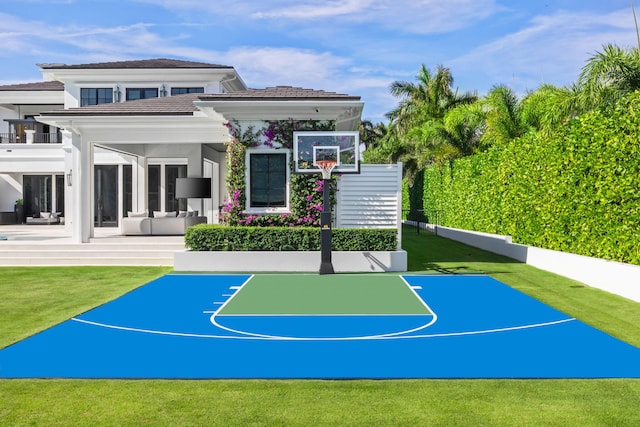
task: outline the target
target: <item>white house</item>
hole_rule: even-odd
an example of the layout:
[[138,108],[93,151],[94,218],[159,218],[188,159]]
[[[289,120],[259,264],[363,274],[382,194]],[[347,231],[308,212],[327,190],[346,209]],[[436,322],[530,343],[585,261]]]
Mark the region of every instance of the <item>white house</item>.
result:
[[[329,120],[335,122],[335,130],[357,130],[363,107],[360,97],[323,91],[281,86],[262,89],[248,89],[234,67],[169,59],[152,59],[79,65],[39,64],[44,77],[43,82],[0,86],[0,214],[0,223],[10,218],[17,200],[24,199],[25,216],[38,216],[40,212],[58,212],[64,218],[65,228],[77,243],[88,242],[96,227],[119,227],[127,212],[197,210],[206,216],[209,223],[217,223],[220,204],[225,196],[226,144],[230,138],[226,123],[230,121],[253,123],[274,120]],[[178,177],[208,177],[212,179],[211,198],[182,200],[175,199],[175,182]]]

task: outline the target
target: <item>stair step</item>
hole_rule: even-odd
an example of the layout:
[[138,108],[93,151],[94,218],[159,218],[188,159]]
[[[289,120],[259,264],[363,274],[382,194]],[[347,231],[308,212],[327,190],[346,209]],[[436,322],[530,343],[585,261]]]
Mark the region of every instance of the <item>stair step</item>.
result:
[[82,258],[68,257],[62,257],[53,258],[31,258],[27,259],[21,258],[0,258],[0,266],[12,266],[16,267],[23,266],[173,266],[173,257],[168,258],[152,257],[137,257],[133,258],[129,257]]

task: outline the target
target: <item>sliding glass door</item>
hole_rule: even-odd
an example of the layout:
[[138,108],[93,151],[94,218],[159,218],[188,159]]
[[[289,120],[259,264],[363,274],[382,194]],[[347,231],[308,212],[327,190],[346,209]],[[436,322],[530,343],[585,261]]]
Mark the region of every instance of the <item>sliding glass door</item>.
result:
[[96,165],[94,171],[94,226],[99,227],[118,227],[118,165]]
[[52,212],[52,175],[23,175],[23,187],[24,211],[25,217],[39,217],[41,212]]
[[187,199],[175,199],[175,188],[176,178],[187,177],[187,165],[176,165],[167,164],[163,165],[148,165],[148,202],[149,212],[157,211],[174,212],[187,210]]

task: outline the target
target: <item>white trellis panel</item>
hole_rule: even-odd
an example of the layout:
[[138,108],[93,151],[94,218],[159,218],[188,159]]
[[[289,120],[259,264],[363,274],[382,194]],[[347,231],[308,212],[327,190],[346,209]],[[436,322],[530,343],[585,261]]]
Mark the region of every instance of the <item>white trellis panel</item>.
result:
[[336,197],[336,218],[335,227],[340,228],[401,228],[402,191],[402,163],[388,165],[368,164],[360,164],[360,174],[344,174],[337,180],[338,190]]

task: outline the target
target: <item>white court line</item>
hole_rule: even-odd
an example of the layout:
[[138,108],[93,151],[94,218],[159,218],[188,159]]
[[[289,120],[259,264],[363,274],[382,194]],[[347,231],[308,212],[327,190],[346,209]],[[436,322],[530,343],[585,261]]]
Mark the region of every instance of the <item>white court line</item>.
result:
[[[252,274],[239,286],[230,286],[229,289],[234,290],[236,291],[231,295],[231,297],[224,301],[224,303],[216,310],[218,311],[222,310],[245,285],[255,277],[256,276]],[[212,317],[212,319],[215,315],[215,312]]]
[[272,340],[303,341],[337,341],[360,340],[382,340],[432,338],[487,334],[529,329],[552,326],[577,320],[572,318],[535,324],[485,330],[460,332],[444,333],[426,335],[404,336],[385,336],[385,335],[366,337],[317,338],[289,337],[277,338],[266,336],[250,336],[246,335],[242,336],[233,336],[202,334],[182,333],[144,329],[112,325],[75,318],[71,318],[70,320],[82,323],[105,328],[151,334],[173,336],[220,339],[252,339],[257,340],[261,339]]
[[[410,339],[450,337],[472,335],[488,334],[520,330],[552,326],[577,320],[573,318],[534,324],[484,330],[418,335],[406,335],[432,325],[437,319],[437,315],[415,291],[401,275],[399,276],[434,317],[431,323],[411,330],[395,333],[368,336],[348,337],[329,337],[325,338],[319,337],[314,338],[308,337],[283,337],[249,333],[241,331],[235,331],[217,324],[214,319],[222,307],[215,312],[204,312],[208,314],[212,313],[211,320],[214,325],[220,328],[240,335],[234,336],[172,332],[127,327],[112,325],[74,318],[70,320],[95,326],[113,329],[152,334],[174,336],[221,339],[236,339],[302,341],[335,341],[370,340]],[[229,288],[239,290],[247,284],[255,275],[251,275],[241,286],[234,286]],[[298,315],[290,315],[293,317]]]
[[318,313],[314,314],[294,313],[285,314],[279,313],[254,313],[252,314],[219,314],[215,317],[245,317],[249,318],[254,317],[422,317],[420,316],[429,317],[433,317],[433,313],[425,314],[409,314],[387,313],[388,314],[380,313],[375,314],[367,313]]
[[[397,275],[410,290],[416,298],[420,301],[427,311],[432,316],[430,322],[424,324],[415,328],[386,334],[380,334],[352,337],[311,338],[315,340],[322,340],[329,339],[334,340],[357,339],[377,339],[383,337],[391,337],[399,335],[405,335],[427,328],[432,325],[437,321],[437,315],[415,291],[401,275]],[[215,312],[210,318],[210,322],[215,326],[226,331],[238,334],[262,338],[285,340],[297,339],[299,340],[307,338],[286,336],[262,334],[232,328],[219,324],[216,319],[218,317],[227,317],[225,316],[219,316]],[[258,317],[255,315],[251,315],[247,317]],[[243,286],[248,283],[250,279],[242,285]],[[218,310],[218,312],[222,310],[224,306]],[[269,317],[277,317],[275,316],[267,315]],[[299,315],[302,317],[306,317],[306,315]],[[350,316],[359,316],[354,314]]]

